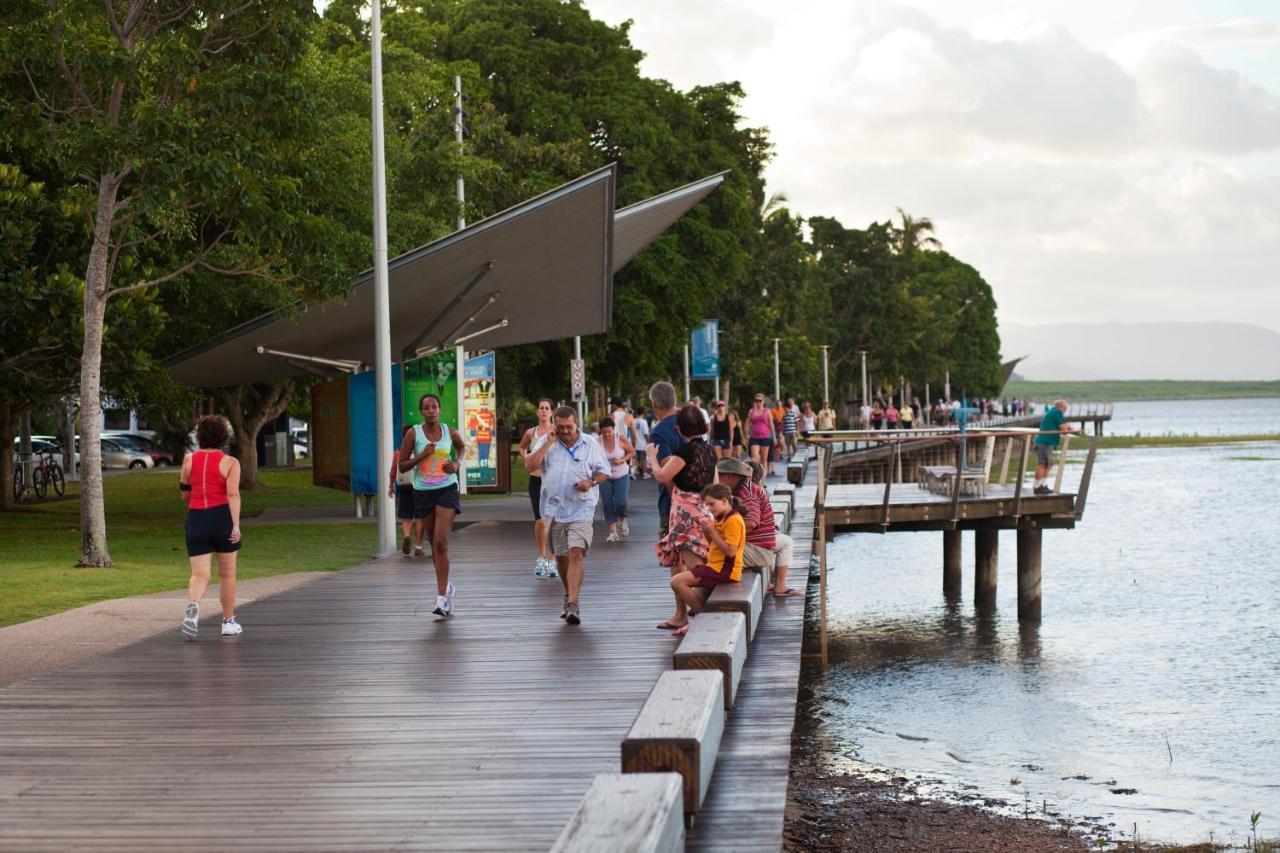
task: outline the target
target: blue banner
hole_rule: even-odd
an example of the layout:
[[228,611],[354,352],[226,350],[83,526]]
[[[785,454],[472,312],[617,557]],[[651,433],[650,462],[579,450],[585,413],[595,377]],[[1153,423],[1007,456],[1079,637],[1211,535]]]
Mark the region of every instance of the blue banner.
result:
[[708,320],[691,334],[691,367],[690,376],[694,379],[715,379],[720,377],[720,358],[718,336],[718,320]]
[[[355,494],[376,494],[379,488],[386,489],[388,471],[379,469],[377,457],[376,372],[369,371],[348,377],[349,430],[351,473],[351,492]],[[395,421],[391,438],[393,450],[400,446],[402,420],[400,416],[401,380],[399,364],[393,364],[391,373],[392,383],[392,412]]]

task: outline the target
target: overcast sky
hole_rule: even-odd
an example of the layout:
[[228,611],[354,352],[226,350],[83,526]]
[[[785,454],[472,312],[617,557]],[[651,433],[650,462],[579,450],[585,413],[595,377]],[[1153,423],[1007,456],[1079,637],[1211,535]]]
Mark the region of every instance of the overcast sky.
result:
[[767,173],[769,192],[784,191],[802,215],[833,215],[851,227],[892,216],[896,207],[934,220],[944,247],[979,269],[995,289],[1001,322],[1215,320],[1250,322],[1280,331],[1280,3],[1273,0],[1038,0],[915,0],[906,4],[877,0],[584,0],[595,16],[614,24],[633,18],[632,41],[647,54],[642,70],[682,88],[723,80],[741,80],[749,96],[743,106],[749,124],[769,127],[777,154]]

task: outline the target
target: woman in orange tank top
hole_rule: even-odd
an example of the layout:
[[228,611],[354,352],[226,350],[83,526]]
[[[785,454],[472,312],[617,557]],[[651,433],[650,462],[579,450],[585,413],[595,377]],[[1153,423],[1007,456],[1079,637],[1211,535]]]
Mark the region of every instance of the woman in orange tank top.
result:
[[179,487],[189,510],[185,528],[187,548],[190,561],[189,599],[181,629],[189,641],[197,638],[199,618],[199,603],[210,581],[212,555],[216,552],[220,581],[219,595],[222,607],[221,636],[233,637],[242,635],[242,629],[235,617],[235,574],[237,553],[241,546],[240,521],[241,500],[239,491],[240,467],[239,461],[220,450],[229,440],[230,431],[225,417],[209,415],[201,418],[196,427],[198,449],[186,455],[181,470]]

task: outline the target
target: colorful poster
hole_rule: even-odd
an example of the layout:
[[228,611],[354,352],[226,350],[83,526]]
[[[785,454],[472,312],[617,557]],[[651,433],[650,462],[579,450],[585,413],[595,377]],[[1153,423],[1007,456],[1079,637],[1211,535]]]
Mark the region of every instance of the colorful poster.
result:
[[423,423],[419,408],[419,401],[424,394],[434,394],[441,400],[441,422],[458,429],[458,389],[456,356],[452,349],[407,362],[403,364],[402,403],[403,423],[413,425]]
[[691,334],[691,379],[715,379],[720,377],[720,360],[718,336],[718,320],[708,320]]
[[464,439],[467,445],[466,478],[468,487],[496,487],[498,480],[498,467],[496,433],[496,399],[495,394],[496,362],[494,353],[490,352],[467,360],[464,367]]

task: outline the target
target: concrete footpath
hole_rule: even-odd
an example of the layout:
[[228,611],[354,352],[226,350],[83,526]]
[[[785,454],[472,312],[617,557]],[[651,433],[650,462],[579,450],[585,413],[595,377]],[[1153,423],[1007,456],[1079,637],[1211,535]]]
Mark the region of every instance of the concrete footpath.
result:
[[[74,665],[166,631],[173,631],[176,637],[187,598],[186,588],[101,602],[0,629],[0,686]],[[237,587],[237,607],[266,598],[336,574],[331,572],[300,572],[290,574],[239,581]],[[216,576],[201,604],[201,618],[221,615]],[[202,625],[202,634],[218,627]]]

